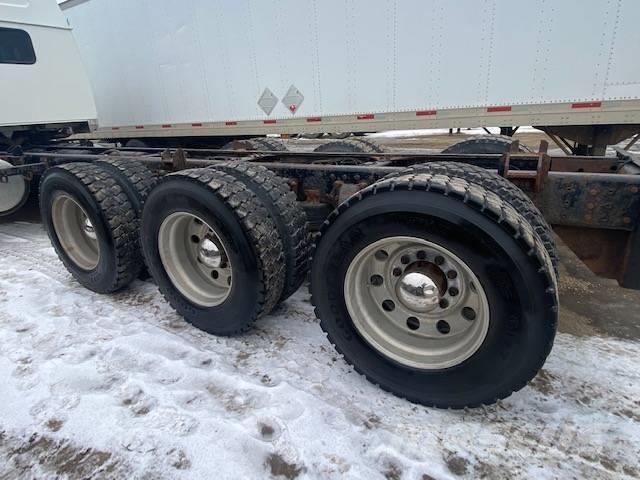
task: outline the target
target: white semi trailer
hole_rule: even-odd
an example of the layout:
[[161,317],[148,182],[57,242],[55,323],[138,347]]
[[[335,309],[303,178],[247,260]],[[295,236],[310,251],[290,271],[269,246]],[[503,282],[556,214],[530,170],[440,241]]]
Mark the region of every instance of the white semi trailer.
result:
[[576,141],[574,153],[603,154],[605,144],[613,144],[640,131],[640,65],[632,60],[640,43],[640,1],[603,2],[599,0],[455,0],[225,0],[141,1],[119,0],[69,0],[60,4],[74,31],[97,101],[99,128],[88,137],[102,139],[141,139],[150,145],[193,144],[193,137],[223,137],[330,132],[367,132],[394,129],[477,127],[536,125],[555,136]]

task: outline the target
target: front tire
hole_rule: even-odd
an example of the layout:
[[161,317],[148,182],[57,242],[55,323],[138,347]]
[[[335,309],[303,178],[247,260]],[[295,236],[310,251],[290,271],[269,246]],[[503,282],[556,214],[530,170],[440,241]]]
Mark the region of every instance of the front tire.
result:
[[[530,225],[510,204],[482,187],[452,176],[410,173],[379,182],[351,197],[330,216],[314,254],[311,290],[316,313],[329,339],[355,369],[382,388],[416,403],[445,408],[471,407],[492,403],[523,387],[540,369],[552,347],[557,319],[557,287],[550,259],[540,240]],[[361,275],[352,275],[354,267],[373,245],[374,249],[370,262],[361,267]],[[409,284],[410,293],[419,293],[417,306],[405,297],[401,282]],[[434,283],[428,294],[426,280],[413,286],[416,272]],[[455,342],[451,342],[451,336],[469,337],[455,353]],[[390,240],[404,239],[394,247],[376,247]],[[360,308],[353,308],[355,295],[364,299]],[[466,285],[456,284],[464,272]],[[404,314],[396,318],[389,314],[398,311]],[[470,329],[480,321],[475,333]],[[369,322],[368,331],[361,326]]]

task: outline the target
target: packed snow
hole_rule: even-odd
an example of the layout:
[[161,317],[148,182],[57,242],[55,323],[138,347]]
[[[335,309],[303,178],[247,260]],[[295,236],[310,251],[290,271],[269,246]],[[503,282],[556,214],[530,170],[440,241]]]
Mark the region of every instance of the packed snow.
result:
[[2,397],[0,412],[0,478],[267,478],[445,479],[458,478],[637,478],[640,474],[640,343],[606,338],[559,335],[547,364],[531,385],[495,406],[465,411],[443,411],[417,406],[385,393],[359,376],[337,355],[319,328],[304,288],[242,338],[218,338],[192,328],[166,304],[152,283],[138,281],[125,291],[111,296],[97,295],[81,287],[60,264],[40,225],[27,223],[0,224],[0,378]]

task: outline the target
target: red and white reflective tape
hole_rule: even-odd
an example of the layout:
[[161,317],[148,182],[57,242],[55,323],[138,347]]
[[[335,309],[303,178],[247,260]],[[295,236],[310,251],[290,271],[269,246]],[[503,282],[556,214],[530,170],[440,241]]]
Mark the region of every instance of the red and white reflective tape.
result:
[[590,102],[577,102],[572,104],[571,107],[572,109],[593,108],[599,108],[603,105],[601,101],[592,101]]
[[[189,124],[183,124],[175,125],[167,123],[159,125],[137,125],[125,127],[121,126],[106,127],[113,131],[126,130],[133,128],[137,130],[147,129],[152,130],[160,128],[164,129],[179,128],[183,128]],[[570,107],[572,109],[599,109],[603,107],[603,101],[582,101],[580,102],[566,103],[562,104],[564,108]],[[477,108],[484,108],[486,113],[501,113],[512,112],[514,107],[511,105],[494,105],[496,106],[480,107]],[[431,110],[415,110],[415,117],[431,117],[440,116],[441,111],[433,109]],[[328,120],[320,116],[308,117],[298,120],[308,123],[319,123]],[[358,120],[376,120],[376,113],[367,113],[365,114],[356,114],[355,118]],[[521,105],[522,109],[517,111],[519,115],[534,115],[536,112],[527,111],[525,107],[532,107],[529,105]],[[274,125],[280,123],[275,119],[264,119],[261,124],[268,125]],[[237,126],[239,121],[233,120],[224,122],[224,126],[230,127]],[[201,128],[205,125],[200,122],[190,124],[191,128]],[[558,111],[552,112],[543,112],[538,114],[555,113]],[[243,125],[254,122],[242,121]],[[385,114],[380,114],[380,120]]]
[[512,110],[512,106],[493,106],[491,107],[487,107],[486,111],[488,112],[486,113],[505,112],[511,112]]

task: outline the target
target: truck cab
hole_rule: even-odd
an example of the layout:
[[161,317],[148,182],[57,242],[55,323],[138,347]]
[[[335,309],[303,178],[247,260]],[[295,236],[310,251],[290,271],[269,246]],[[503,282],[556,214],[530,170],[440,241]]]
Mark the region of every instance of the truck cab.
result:
[[3,0],[0,4],[0,145],[3,149],[19,146],[38,144],[75,133],[88,132],[97,115],[90,85],[69,25],[55,2],[42,0]]

